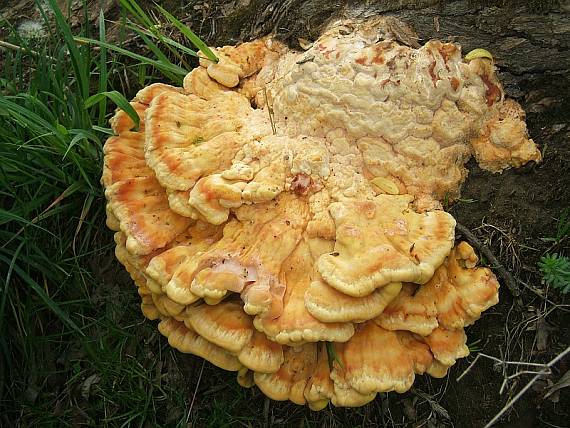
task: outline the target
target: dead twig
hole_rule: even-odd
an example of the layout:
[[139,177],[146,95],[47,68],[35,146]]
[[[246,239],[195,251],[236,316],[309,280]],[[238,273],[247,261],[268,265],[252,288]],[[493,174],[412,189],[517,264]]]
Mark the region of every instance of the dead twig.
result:
[[[495,415],[485,426],[485,428],[489,428],[493,426],[505,413],[509,409],[525,394],[536,381],[546,374],[550,371],[551,367],[567,355],[570,351],[570,346],[563,351],[559,354],[544,366],[548,371],[548,372],[537,372],[536,374],[525,387],[524,387],[502,408],[500,412]],[[528,364],[527,362],[522,364]]]
[[[483,222],[482,225],[473,230],[473,232],[480,229],[487,233],[487,229],[491,229],[490,233],[483,242],[489,247],[489,246],[493,247],[495,254],[507,263],[509,263],[509,270],[513,275],[519,273],[522,264],[517,249],[521,247],[521,244],[517,242],[512,233],[502,228],[496,226],[492,224]],[[495,236],[494,232],[498,233],[497,239],[497,243],[492,243]],[[512,231],[512,221],[508,229]],[[533,251],[537,251],[535,248]]]
[[53,61],[57,61],[55,58],[47,55],[41,54],[35,51],[28,48],[19,46],[2,40],[0,40],[0,48],[3,48],[18,51],[29,54],[36,57],[43,56]]
[[564,312],[570,312],[570,310],[565,308],[570,308],[570,305],[564,304],[558,304],[551,300],[546,296],[539,290],[536,289],[522,280],[518,279],[518,283],[519,283],[525,287],[525,288],[533,293],[541,299],[547,302],[555,307],[555,308],[560,310]]
[[188,424],[190,419],[191,414],[195,400],[197,393],[201,380],[205,364],[205,360],[203,360],[199,375],[193,395],[191,403],[187,413],[186,420],[186,424]]
[[267,93],[266,88],[263,88],[263,91],[266,105],[267,105],[269,117],[272,129],[274,136],[276,133],[276,129],[273,118],[274,113],[272,105],[269,102]]
[[[504,378],[499,393],[502,395],[508,383],[508,381],[525,374],[533,374],[548,375],[552,373],[547,364],[517,361],[508,361],[482,353],[478,353],[476,357],[473,361],[461,375],[456,379],[459,381],[472,369],[481,356],[494,361],[498,365],[503,366],[503,374]],[[540,371],[534,370],[521,370],[511,375],[506,375],[506,366],[510,365],[534,367],[541,369]]]
[[555,241],[549,248],[544,251],[543,251],[541,255],[543,256],[548,253],[551,253],[552,251],[553,250],[562,244],[570,235],[566,235],[561,238]]
[[477,237],[466,227],[459,223],[457,223],[456,228],[467,241],[475,247],[478,251],[482,253],[491,265],[498,273],[513,296],[517,305],[521,306],[522,304],[519,298],[521,294],[520,290],[514,278],[511,274],[495,256],[487,246],[481,243]]

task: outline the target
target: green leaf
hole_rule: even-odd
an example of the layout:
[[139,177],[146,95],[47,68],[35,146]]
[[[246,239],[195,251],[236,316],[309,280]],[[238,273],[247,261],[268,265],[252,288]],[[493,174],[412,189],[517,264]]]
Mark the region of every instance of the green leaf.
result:
[[93,133],[89,131],[80,129],[74,129],[68,132],[73,135],[74,135],[72,139],[69,144],[69,145],[64,154],[63,159],[65,159],[70,150],[80,142],[84,140],[88,141],[90,140],[96,143],[100,144],[99,138]]
[[163,8],[160,5],[156,4],[157,8],[192,44],[206,55],[206,57],[216,63],[219,61],[219,60],[207,45],[194,33],[184,24],[176,18]]
[[21,250],[24,246],[26,242],[22,241],[14,253],[11,261],[9,267],[6,277],[3,290],[2,291],[2,295],[0,301],[0,332],[3,331],[3,323],[5,318],[4,315],[5,305],[7,300],[8,292],[8,286],[9,288],[11,278],[15,263],[19,256]]
[[[166,46],[167,50],[185,67],[190,68],[185,59],[183,52],[197,58],[197,53],[176,42],[161,32],[161,26],[154,16],[152,18],[147,15],[141,7],[137,4],[136,0],[120,0],[121,4],[134,18],[138,25],[131,22],[127,27],[134,31],[145,40],[146,37],[145,43],[148,48],[152,48],[148,41],[148,37],[154,38]],[[165,62],[172,63],[168,57]]]
[[559,241],[566,237],[566,236],[570,235],[570,208],[567,207],[561,211],[561,213],[557,223],[557,227],[556,240]]
[[[108,72],[107,69],[107,49],[101,46],[98,66],[99,72],[99,87],[98,92],[103,93],[107,91]],[[102,43],[106,41],[106,29],[103,9],[101,9],[99,16],[99,39]],[[98,125],[103,125],[105,122],[105,117],[107,108],[106,97],[105,97],[99,102],[98,121]]]
[[[2,225],[13,221],[21,223],[27,226],[32,226],[51,234],[50,230],[45,229],[34,222],[28,220],[18,215],[0,208],[0,225]],[[4,247],[8,242],[2,244],[0,247]]]
[[330,342],[326,342],[327,354],[329,362],[329,366],[332,368],[334,362],[337,362],[339,366],[343,369],[344,369],[344,365],[342,361],[336,352],[335,347],[334,349],[334,344]]
[[65,45],[69,52],[80,92],[83,98],[87,97],[89,89],[89,78],[90,74],[87,68],[87,64],[80,52],[76,44],[70,27],[58,6],[56,0],[47,0],[54,15],[58,30],[62,33]]
[[57,131],[61,134],[61,135],[66,136],[70,133],[69,132],[66,127],[62,125],[59,123],[57,123],[56,126]]
[[[158,40],[191,56],[198,57],[197,52],[164,35],[159,34],[155,30],[154,34],[153,32],[141,30],[138,26],[132,24],[127,26],[134,31],[142,37],[142,35],[146,36],[151,37]],[[175,52],[173,49],[171,52]]]
[[94,95],[90,97],[85,100],[85,107],[88,108],[100,102],[104,98],[109,98],[113,102],[131,118],[135,124],[135,128],[138,129],[140,124],[140,119],[136,111],[129,102],[123,95],[116,91],[106,91],[108,92],[99,93]]
[[188,72],[187,70],[171,63],[165,63],[150,59],[142,55],[137,54],[126,49],[121,48],[112,44],[93,39],[81,37],[75,37],[75,40],[80,43],[85,43],[107,48],[108,49],[139,61],[145,64],[151,65],[162,72],[166,71],[184,77]]
[[95,131],[108,135],[113,135],[113,132],[111,128],[106,127],[96,126],[95,125],[91,128]]
[[548,254],[540,258],[538,265],[543,275],[543,281],[564,294],[570,293],[570,258],[556,254]]
[[85,336],[81,330],[57,304],[49,297],[41,286],[35,281],[23,270],[16,264],[14,260],[10,260],[0,255],[0,261],[4,261],[9,266],[13,269],[16,274],[41,298],[48,308],[54,312],[63,322],[82,336]]
[[[166,56],[149,38],[145,36],[145,34],[139,31],[135,30],[139,34],[146,46],[148,48],[152,51],[161,63],[165,63],[172,64],[172,63]],[[169,72],[164,71],[165,76],[172,80],[176,80],[176,76]]]
[[119,0],[120,5],[126,9],[140,22],[146,27],[149,28],[154,24],[151,19],[137,3],[136,1],[132,0]]

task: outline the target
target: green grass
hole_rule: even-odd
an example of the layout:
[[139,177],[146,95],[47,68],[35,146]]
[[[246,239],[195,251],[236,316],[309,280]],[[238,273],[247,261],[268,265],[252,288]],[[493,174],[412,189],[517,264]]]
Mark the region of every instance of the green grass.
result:
[[556,230],[553,236],[542,238],[543,241],[548,242],[553,242],[555,246],[560,243],[570,235],[570,208],[566,207],[561,211],[556,224]]
[[570,291],[570,260],[568,257],[554,253],[555,254],[548,254],[541,257],[538,265],[543,277],[543,282],[560,291],[561,293],[566,294]]
[[[36,37],[23,36],[8,22],[0,22],[12,47],[1,55],[0,91],[0,425],[43,426],[68,426],[82,424],[97,426],[184,425],[184,420],[172,408],[185,408],[185,388],[173,388],[164,378],[175,374],[177,364],[164,367],[163,362],[175,359],[177,354],[157,338],[155,325],[142,322],[135,288],[119,287],[131,282],[113,261],[112,235],[104,226],[104,197],[99,181],[102,168],[102,146],[109,133],[108,120],[116,104],[125,109],[128,102],[120,95],[122,82],[115,76],[125,76],[144,85],[159,75],[166,82],[170,76],[178,84],[189,69],[181,61],[192,50],[155,31],[137,29],[150,55],[144,56],[119,47],[106,39],[105,17],[100,15],[96,27],[85,19],[80,28],[70,28],[55,0],[41,1],[43,35]],[[152,343],[141,342],[141,337],[155,337]]]
[[558,290],[563,294],[570,292],[570,260],[567,256],[553,252],[554,248],[560,246],[570,235],[570,208],[567,207],[562,209],[556,223],[556,227],[553,236],[542,238],[541,241],[553,243],[539,261],[538,266],[543,278],[543,283],[549,285]]

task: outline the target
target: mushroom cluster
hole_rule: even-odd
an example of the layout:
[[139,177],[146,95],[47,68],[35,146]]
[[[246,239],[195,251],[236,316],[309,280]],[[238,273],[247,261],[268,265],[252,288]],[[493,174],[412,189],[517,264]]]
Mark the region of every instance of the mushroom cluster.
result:
[[467,172],[463,164],[473,155],[481,167],[495,172],[541,158],[527,132],[523,112],[516,102],[506,99],[489,58],[464,59],[457,45],[432,40],[421,47],[409,47],[392,33],[385,17],[358,22],[337,22],[304,52],[295,51],[270,38],[216,49],[217,63],[204,58],[185,78],[183,89],[157,83],[142,89],[131,103],[141,118],[139,129],[125,112],[119,110],[111,121],[115,135],[106,142],[103,178],[107,203],[107,225],[115,231],[116,255],[137,285],[144,316],[159,321],[158,328],[173,348],[202,357],[224,370],[236,371],[241,386],[257,385],[269,398],[305,404],[318,411],[331,402],[337,406],[360,406],[372,400],[378,392],[409,390],[417,373],[442,378],[457,359],[468,355],[464,329],[498,301],[498,282],[489,268],[477,267],[478,259],[470,244],[455,241],[455,219],[443,210],[442,201],[456,199]]

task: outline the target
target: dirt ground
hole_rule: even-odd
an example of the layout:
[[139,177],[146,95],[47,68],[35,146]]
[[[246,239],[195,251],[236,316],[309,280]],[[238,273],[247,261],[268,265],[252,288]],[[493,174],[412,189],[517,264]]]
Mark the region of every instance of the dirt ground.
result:
[[[546,362],[569,346],[570,318],[568,310],[560,306],[568,302],[556,290],[548,290],[541,280],[537,265],[539,259],[546,251],[570,255],[570,238],[553,248],[551,242],[541,239],[554,236],[561,211],[570,205],[570,81],[567,72],[554,74],[519,76],[515,96],[527,113],[527,123],[532,137],[543,153],[543,162],[498,174],[484,172],[472,161],[468,164],[470,172],[463,188],[461,200],[449,207],[450,212],[488,246],[518,281],[522,296],[516,300],[502,282],[499,304],[487,311],[475,325],[467,329],[468,343],[475,351],[512,361]],[[369,405],[356,409],[338,409],[330,407],[318,413],[293,404],[269,401],[256,388],[244,390],[237,386],[234,374],[224,372],[194,356],[178,355],[173,375],[164,379],[186,394],[186,407],[169,407],[166,426],[188,412],[193,426],[213,426],[239,422],[246,426],[427,426],[481,427],[494,415],[528,382],[531,376],[523,375],[507,383],[503,393],[499,393],[505,376],[514,373],[481,358],[458,383],[457,378],[475,360],[473,356],[460,360],[445,379],[434,379],[419,375],[412,390],[404,394],[382,394]],[[516,405],[501,427],[570,426],[570,394],[565,389],[547,399],[543,398],[546,390],[569,369],[570,359],[565,359],[553,369],[553,374],[536,383]],[[230,29],[212,33],[208,2],[170,2],[166,5],[178,8],[192,18],[204,37],[210,36],[218,42],[229,43],[241,37]],[[132,301],[127,302],[129,308],[135,306],[138,297],[128,278],[114,261],[101,281],[113,281],[113,287],[132,288]],[[154,323],[146,322],[141,337],[154,352],[166,343],[165,339],[153,333]],[[25,2],[13,2],[18,5],[10,12],[16,17],[26,15]],[[162,365],[164,371],[170,373],[171,360]],[[107,8],[113,13],[112,2],[106,2]]]

